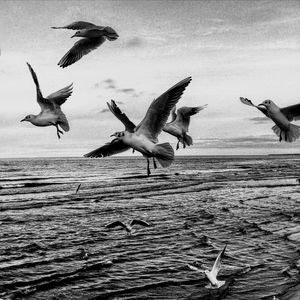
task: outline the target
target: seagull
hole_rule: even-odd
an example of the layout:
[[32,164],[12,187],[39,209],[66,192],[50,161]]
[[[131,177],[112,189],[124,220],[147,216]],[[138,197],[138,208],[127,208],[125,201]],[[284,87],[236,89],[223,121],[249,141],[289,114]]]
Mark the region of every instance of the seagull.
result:
[[225,284],[225,281],[218,281],[217,278],[218,272],[220,271],[221,267],[221,259],[223,258],[226,248],[227,245],[225,245],[225,247],[223,249],[218,255],[211,270],[211,271],[206,270],[202,270],[194,266],[188,264],[188,266],[190,269],[199,273],[204,273],[210,282],[211,283],[207,286],[205,287],[210,288],[219,288]]
[[178,141],[176,148],[177,151],[179,149],[179,145],[180,141],[183,145],[183,149],[184,148],[193,144],[193,142],[192,137],[187,134],[188,130],[189,130],[190,118],[193,115],[198,113],[202,110],[207,106],[207,104],[203,106],[193,107],[182,107],[178,109],[176,114],[176,106],[174,106],[171,112],[172,118],[172,120],[164,126],[163,131],[164,131],[176,137],[177,137]]
[[166,123],[172,108],[179,100],[185,89],[191,81],[191,77],[188,77],[172,87],[152,102],[143,120],[136,126],[128,119],[126,115],[120,112],[113,101],[108,106],[115,116],[120,119],[125,126],[125,131],[115,133],[111,135],[116,137],[112,142],[101,147],[83,156],[86,157],[98,157],[107,156],[125,151],[129,148],[139,151],[147,160],[147,176],[151,175],[150,168],[150,163],[149,158],[153,157],[154,168],[156,168],[156,164],[154,158],[157,159],[161,166],[165,168],[171,165],[174,159],[174,151],[169,143],[158,144],[158,137]]
[[255,107],[258,109],[274,122],[276,125],[271,128],[278,137],[279,137],[279,141],[292,142],[300,137],[300,127],[289,122],[295,120],[300,120],[300,104],[298,104],[282,108],[279,108],[274,102],[270,100],[266,100],[257,106],[252,103],[252,101],[246,98],[240,97],[240,101],[244,104]]
[[[84,157],[96,158],[99,157],[105,157],[120,153],[121,153],[130,149],[130,147],[121,140],[117,138],[115,138],[110,142],[84,155]],[[136,125],[130,121],[126,114],[121,112],[120,108],[117,106],[114,100],[111,100],[111,103],[107,103],[109,109],[124,125],[125,126],[125,130],[130,132],[134,132]]]
[[69,126],[68,121],[65,115],[62,111],[60,107],[71,95],[73,90],[72,84],[55,92],[51,94],[45,98],[42,95],[39,84],[36,74],[29,63],[27,63],[35,84],[36,86],[37,97],[37,101],[41,108],[41,112],[37,115],[30,114],[25,117],[21,122],[26,121],[31,123],[36,126],[55,126],[57,130],[57,135],[59,139],[61,134],[64,132],[59,129],[58,124],[65,132],[69,131]]
[[53,29],[64,29],[79,30],[70,38],[77,37],[84,37],[76,42],[72,48],[64,55],[58,63],[60,67],[64,68],[74,63],[93,50],[97,48],[107,40],[112,41],[117,40],[119,36],[114,29],[108,26],[98,26],[94,24],[87,22],[81,21],[77,21],[65,26],[59,27],[50,27]]
[[77,194],[81,186],[81,183],[80,183],[77,188],[75,194]]
[[127,232],[127,233],[131,234],[133,230],[133,228],[131,228],[135,225],[139,225],[147,227],[151,226],[150,225],[150,224],[144,221],[136,219],[134,219],[129,223],[131,224],[126,224],[120,221],[116,221],[109,224],[104,227],[109,228],[114,228],[119,226],[126,230]]

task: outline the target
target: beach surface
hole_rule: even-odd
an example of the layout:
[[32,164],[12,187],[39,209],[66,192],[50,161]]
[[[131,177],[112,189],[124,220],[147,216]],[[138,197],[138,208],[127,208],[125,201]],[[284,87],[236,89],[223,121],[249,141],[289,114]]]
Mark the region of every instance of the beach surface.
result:
[[[0,298],[8,299],[209,299],[247,300],[260,299],[273,299],[274,294],[280,299],[299,299],[300,283],[300,185],[297,181],[300,176],[300,156],[234,156],[230,157],[178,157],[170,168],[153,170],[151,177],[146,177],[146,161],[139,157],[122,157],[102,159],[69,158],[61,159],[0,159]],[[225,286],[217,290],[207,289],[207,278],[190,270],[186,264],[193,264],[199,267],[210,268],[219,252],[227,243],[227,248],[219,278],[226,281]],[[150,222],[150,227],[138,228],[130,236],[122,229],[106,229],[105,225],[115,220],[129,221],[136,218]],[[75,193],[80,183],[79,192]]]

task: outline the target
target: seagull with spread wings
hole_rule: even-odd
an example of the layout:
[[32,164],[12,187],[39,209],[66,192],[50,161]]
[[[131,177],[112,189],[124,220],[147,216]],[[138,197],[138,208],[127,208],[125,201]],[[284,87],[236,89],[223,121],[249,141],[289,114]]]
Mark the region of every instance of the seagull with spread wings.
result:
[[[152,102],[144,118],[137,127],[128,119],[126,115],[122,113],[113,101],[111,105],[107,104],[116,117],[120,119],[125,126],[125,131],[117,132],[112,135],[116,137],[113,141],[85,155],[85,157],[102,157],[122,152],[130,148],[132,148],[142,153],[147,160],[147,176],[151,174],[149,157],[156,158],[162,167],[167,167],[171,165],[174,160],[174,151],[169,143],[158,144],[158,137],[166,123],[166,122],[173,107],[179,100],[185,89],[189,84],[192,77],[188,77],[172,87]],[[156,164],[154,164],[154,168],[156,168]]]
[[44,98],[41,92],[38,80],[36,74],[29,63],[27,63],[35,84],[36,85],[37,101],[41,108],[41,112],[37,115],[30,114],[25,117],[21,122],[26,121],[31,123],[36,126],[55,126],[57,130],[57,135],[59,139],[61,134],[64,132],[60,130],[58,126],[60,126],[65,132],[69,131],[69,124],[67,119],[65,115],[62,111],[60,107],[71,95],[73,90],[72,84],[55,92]]
[[107,228],[111,228],[120,227],[126,230],[128,234],[131,234],[133,230],[133,228],[131,228],[135,225],[138,225],[146,227],[149,227],[150,225],[150,224],[142,220],[137,219],[133,219],[129,224],[124,223],[120,221],[115,221],[105,226]]
[[192,137],[187,134],[188,130],[189,130],[190,118],[193,115],[197,114],[207,106],[207,104],[203,106],[193,107],[183,107],[179,108],[176,113],[176,106],[174,106],[171,112],[172,118],[172,120],[164,126],[163,131],[164,131],[176,137],[177,137],[178,141],[176,148],[177,151],[179,149],[179,145],[180,141],[183,145],[183,149],[184,148],[193,144],[193,142]]
[[98,26],[94,24],[87,22],[82,21],[78,21],[65,26],[59,27],[51,27],[54,29],[64,29],[77,30],[75,34],[70,38],[77,37],[84,37],[76,42],[72,48],[64,55],[58,63],[60,67],[64,68],[74,63],[93,50],[94,50],[104,43],[107,40],[111,41],[115,41],[119,36],[114,29],[108,26]]
[[205,287],[209,288],[215,288],[213,289],[219,288],[225,284],[225,281],[221,281],[217,280],[217,276],[221,268],[221,261],[224,256],[227,244],[225,247],[223,249],[218,255],[211,270],[212,271],[206,270],[202,270],[194,266],[188,264],[188,266],[190,269],[199,273],[204,273],[210,282],[210,284]]
[[244,104],[255,107],[258,109],[275,123],[276,125],[271,128],[278,137],[279,137],[279,141],[292,142],[300,137],[300,127],[289,122],[295,120],[300,120],[300,104],[298,104],[282,108],[279,108],[274,102],[270,100],[266,100],[257,106],[252,103],[252,101],[246,98],[240,97],[240,101]]

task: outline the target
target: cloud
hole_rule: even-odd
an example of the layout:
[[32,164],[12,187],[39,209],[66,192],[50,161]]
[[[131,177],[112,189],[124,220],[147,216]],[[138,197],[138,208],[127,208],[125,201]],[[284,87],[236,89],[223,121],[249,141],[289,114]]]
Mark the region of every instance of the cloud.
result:
[[139,47],[143,46],[143,42],[144,43],[142,38],[136,37],[132,38],[130,38],[125,44],[126,47],[131,48]]
[[101,87],[105,89],[116,89],[116,84],[114,79],[109,78],[105,80],[104,80],[99,83],[95,83],[93,87],[96,89],[101,88]]
[[105,113],[109,111],[109,109],[108,108],[104,108],[98,113]]
[[265,123],[269,121],[269,118],[265,117],[253,117],[255,118],[250,118],[249,120],[256,123],[260,124]]
[[121,88],[123,89],[119,89],[116,91],[127,94],[128,93],[134,93],[135,91],[135,89],[133,88]]

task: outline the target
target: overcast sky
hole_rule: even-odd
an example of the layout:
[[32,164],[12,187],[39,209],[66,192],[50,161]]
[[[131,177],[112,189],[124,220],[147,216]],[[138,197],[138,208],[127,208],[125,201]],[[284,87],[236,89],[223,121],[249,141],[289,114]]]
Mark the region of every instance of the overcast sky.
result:
[[[266,99],[271,99],[281,107],[300,103],[300,1],[126,1],[0,1],[0,103],[0,157],[81,156],[110,140],[109,134],[123,130],[123,126],[107,109],[106,102],[113,98],[136,124],[142,119],[151,101],[180,80],[191,75],[193,79],[180,101],[178,106],[194,106],[208,104],[207,108],[194,117],[191,122],[190,133],[194,140],[194,146],[176,153],[182,155],[300,153],[300,141],[290,144],[280,142],[271,129],[273,122],[265,119],[259,111],[240,103],[239,96],[247,97],[257,104]],[[42,91],[45,96],[73,82],[75,91],[62,107],[69,120],[71,129],[58,141],[54,127],[36,127],[29,123],[19,123],[26,114],[38,114],[40,109],[36,101],[36,91],[26,63],[30,63],[37,73]],[[120,39],[106,43],[74,64],[64,69],[57,67],[58,61],[72,46],[77,38],[70,39],[73,32],[69,30],[53,30],[50,26],[62,26],[78,20],[91,22],[100,25],[109,25],[117,31]],[[160,142],[168,141],[174,146],[177,139],[162,132],[159,138]]]

